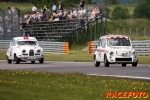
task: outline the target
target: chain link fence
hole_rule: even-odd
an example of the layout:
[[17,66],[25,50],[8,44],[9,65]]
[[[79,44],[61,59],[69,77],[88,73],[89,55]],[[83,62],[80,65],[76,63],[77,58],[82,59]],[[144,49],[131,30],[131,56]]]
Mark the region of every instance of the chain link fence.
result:
[[7,7],[9,8],[6,10],[0,10],[0,40],[8,40],[12,39],[12,38],[20,35],[20,17],[19,13],[20,13],[19,9],[11,7]]

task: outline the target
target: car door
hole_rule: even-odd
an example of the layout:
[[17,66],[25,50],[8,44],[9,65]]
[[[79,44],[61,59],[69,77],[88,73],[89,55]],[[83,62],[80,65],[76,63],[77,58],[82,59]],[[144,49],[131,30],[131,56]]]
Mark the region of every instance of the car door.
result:
[[101,50],[100,52],[101,44],[101,39],[99,39],[98,44],[96,49],[96,53],[97,61],[101,61]]
[[101,54],[101,62],[104,62],[104,56],[106,52],[106,40],[107,39],[103,38],[101,40],[101,48],[100,46]]

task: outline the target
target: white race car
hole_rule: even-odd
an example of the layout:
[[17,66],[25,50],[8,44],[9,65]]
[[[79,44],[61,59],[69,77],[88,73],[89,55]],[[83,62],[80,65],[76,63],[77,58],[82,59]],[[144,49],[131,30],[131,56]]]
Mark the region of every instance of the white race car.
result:
[[35,61],[39,61],[39,63],[43,63],[44,61],[44,52],[43,48],[40,47],[36,38],[34,37],[24,36],[22,37],[17,37],[13,38],[11,42],[10,41],[10,46],[8,50],[7,49],[7,53],[6,55],[8,63],[11,64],[13,60],[14,62],[15,60],[16,64],[19,64],[22,60],[22,62],[31,61],[31,63],[35,63]]
[[132,45],[129,37],[121,35],[108,35],[100,37],[99,41],[98,42],[98,46],[97,44],[96,50],[94,54],[94,63],[95,67],[99,67],[100,65],[100,63],[104,63],[105,68],[106,67],[109,67],[110,64],[122,64],[122,67],[126,67],[127,64],[132,64],[133,67],[136,67],[138,63],[138,57],[136,52]]

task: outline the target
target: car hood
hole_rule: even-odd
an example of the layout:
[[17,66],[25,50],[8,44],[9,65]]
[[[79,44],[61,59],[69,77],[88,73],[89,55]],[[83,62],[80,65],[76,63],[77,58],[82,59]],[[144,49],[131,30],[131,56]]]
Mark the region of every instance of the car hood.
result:
[[131,54],[132,50],[132,47],[128,46],[124,47],[126,46],[120,46],[116,47],[112,47],[110,51],[112,51],[119,55],[122,55],[123,53],[126,54]]
[[19,46],[17,47],[21,50],[32,50],[30,49],[35,50],[40,49],[42,48],[36,45],[34,47],[33,45],[29,45],[27,46]]

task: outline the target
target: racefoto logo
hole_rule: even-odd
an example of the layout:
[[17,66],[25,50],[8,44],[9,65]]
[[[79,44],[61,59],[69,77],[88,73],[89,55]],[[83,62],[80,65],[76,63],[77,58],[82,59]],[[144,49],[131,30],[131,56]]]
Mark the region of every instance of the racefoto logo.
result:
[[139,91],[135,92],[137,91],[133,92],[135,91],[131,92],[132,91],[124,92],[126,91],[120,92],[112,92],[108,91],[105,93],[107,99],[108,98],[148,98],[148,92],[142,91],[144,92],[141,91]]

